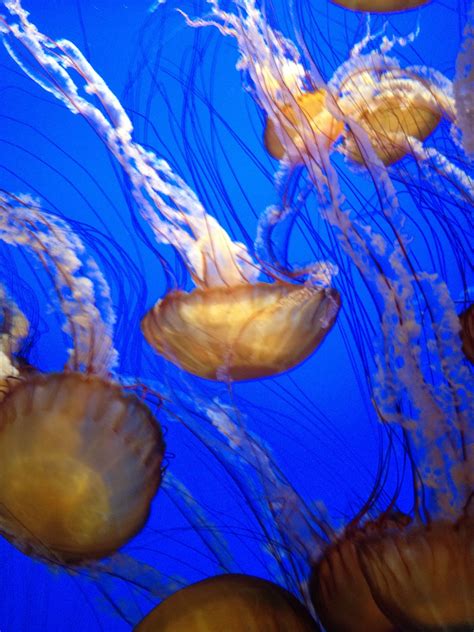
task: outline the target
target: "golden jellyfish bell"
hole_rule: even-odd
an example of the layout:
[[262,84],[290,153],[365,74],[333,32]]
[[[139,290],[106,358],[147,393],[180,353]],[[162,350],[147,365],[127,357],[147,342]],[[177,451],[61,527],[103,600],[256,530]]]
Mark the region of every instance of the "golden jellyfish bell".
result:
[[[343,124],[335,119],[326,108],[326,98],[327,94],[325,90],[317,90],[317,91],[301,93],[296,96],[292,104],[281,105],[278,109],[277,114],[281,127],[282,139],[280,139],[273,121],[269,117],[267,121],[264,133],[264,144],[271,156],[279,160],[283,159],[286,153],[293,162],[301,162],[301,156],[308,152],[307,145],[317,136],[319,141],[328,147],[339,137],[343,130]],[[313,138],[306,139],[309,129]]]
[[293,595],[274,583],[255,577],[238,574],[230,574],[218,576],[198,582],[177,592],[163,602],[156,608],[135,628],[136,632],[243,632],[317,632],[319,628],[305,608]]
[[314,607],[322,624],[329,630],[336,632],[349,632],[353,629],[354,621],[358,621],[359,629],[374,632],[393,632],[393,626],[377,606],[365,580],[357,558],[356,542],[351,539],[345,539],[332,545],[325,553],[324,557],[317,564],[312,574],[310,584],[310,593]]
[[149,409],[134,396],[125,394],[118,386],[97,377],[73,373],[31,376],[9,392],[0,407],[0,532],[21,550],[57,563],[78,563],[107,556],[122,546],[142,528],[149,514],[150,504],[160,484],[164,444],[160,430]]
[[458,522],[439,521],[427,526],[416,526],[388,534],[383,537],[367,539],[360,548],[359,557],[364,574],[376,602],[393,623],[395,628],[412,632],[420,630],[443,630],[467,632],[474,628],[474,519],[464,515]]
[[190,373],[209,379],[249,380],[277,374],[292,368],[309,356],[317,347],[334,323],[340,306],[339,294],[334,289],[320,289],[312,287],[276,282],[239,285],[234,287],[216,287],[205,289],[196,289],[189,293],[173,291],[156,304],[145,316],[142,322],[142,329],[146,339],[156,351]]
[[[382,162],[387,166],[392,164],[403,158],[410,150],[410,137],[421,141],[425,140],[437,127],[442,117],[441,113],[434,107],[431,99],[424,99],[422,95],[411,92],[407,92],[402,96],[382,91],[369,104],[361,97],[355,108],[354,118],[367,134],[373,149]],[[346,153],[354,162],[363,163],[364,159],[354,136],[350,132],[344,140]]]
[[462,349],[465,355],[469,360],[470,362],[474,364],[474,303],[461,313],[460,317],[461,331]]
[[428,4],[429,0],[331,0],[336,4],[342,7],[353,10],[379,13],[394,12],[399,12],[411,9]]
[[353,632],[355,620],[359,629],[374,632],[394,632],[394,625],[385,615],[375,601],[362,571],[358,557],[358,549],[367,537],[367,531],[375,531],[379,533],[388,528],[399,528],[409,521],[404,515],[393,519],[382,519],[380,526],[376,523],[369,523],[364,527],[342,537],[328,548],[318,562],[314,565],[309,582],[309,590],[312,602],[320,620],[326,629],[336,632]]

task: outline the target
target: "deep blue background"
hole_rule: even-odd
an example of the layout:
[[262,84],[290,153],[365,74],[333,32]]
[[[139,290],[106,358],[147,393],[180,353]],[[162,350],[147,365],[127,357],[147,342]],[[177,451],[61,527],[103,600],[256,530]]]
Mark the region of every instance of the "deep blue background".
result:
[[[263,150],[261,118],[234,68],[237,56],[234,43],[209,30],[197,33],[186,27],[171,1],[149,14],[150,1],[132,0],[126,3],[109,0],[24,0],[33,22],[54,39],[65,37],[77,44],[129,109],[140,140],[168,159],[200,196],[206,206],[238,239],[254,239],[257,214],[276,200],[270,177],[276,167]],[[142,380],[164,380],[177,372],[152,354],[137,336],[129,337],[129,323],[137,329],[138,319],[166,290],[166,277],[156,255],[144,242],[131,219],[128,191],[118,168],[92,130],[29,80],[0,46],[0,186],[15,193],[31,193],[40,197],[45,208],[100,230],[100,236],[78,226],[78,231],[102,253],[104,270],[110,280],[119,317],[117,344],[122,355],[121,373]],[[363,370],[344,335],[343,318],[315,355],[288,375],[234,387],[250,425],[263,436],[294,486],[309,500],[324,501],[335,520],[344,521],[371,487],[378,457],[379,434],[367,397]],[[51,571],[0,542],[0,632],[45,632],[128,629],[94,587],[77,577]],[[30,358],[44,370],[60,369],[66,356],[58,309],[48,307],[53,297],[45,275],[32,259],[3,246],[5,283],[31,317],[36,334]],[[452,79],[465,5],[448,0],[389,19],[392,30],[408,34],[419,22],[421,31],[414,45],[401,52],[405,61],[430,64]],[[142,535],[127,548],[132,556],[161,570],[194,580],[216,568],[187,546],[191,532],[172,529],[181,524],[164,493],[156,499],[149,524]],[[185,482],[202,505],[223,512],[215,521],[232,524],[238,511],[209,453],[198,445],[182,430],[165,420],[172,471]],[[312,15],[310,39],[317,43],[316,61],[328,79],[366,29],[364,18],[321,0]],[[250,550],[233,538],[235,569],[263,574],[267,571]],[[297,229],[289,248],[295,264],[307,262],[313,255],[304,238],[304,230]],[[122,247],[137,268],[133,270],[123,263],[126,276],[114,275],[106,260],[120,255]],[[198,392],[226,397],[225,389],[189,379],[188,384]],[[131,592],[126,585],[113,591],[111,601],[130,610]],[[197,98],[192,99],[184,84],[191,68],[196,71]],[[181,280],[179,264],[170,248],[157,247]],[[288,25],[287,2],[274,7],[283,31]],[[192,15],[203,14],[202,4],[178,4]],[[301,3],[295,3],[304,21],[311,19]],[[221,118],[209,119],[209,104]],[[144,235],[154,242],[142,223]]]

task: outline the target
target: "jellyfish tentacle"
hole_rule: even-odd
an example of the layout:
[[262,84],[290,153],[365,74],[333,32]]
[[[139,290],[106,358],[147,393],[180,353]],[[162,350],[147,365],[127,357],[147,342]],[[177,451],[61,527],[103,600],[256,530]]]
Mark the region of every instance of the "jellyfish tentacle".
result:
[[474,109],[472,103],[472,95],[474,91],[474,6],[471,6],[470,17],[465,27],[461,48],[456,61],[456,76],[453,84],[457,115],[457,123],[462,132],[462,142],[464,150],[469,157],[474,158]]
[[[187,370],[210,379],[252,379],[284,371],[305,360],[320,342],[335,320],[339,306],[339,298],[335,290],[306,288],[298,293],[290,284],[257,283],[262,268],[254,261],[245,245],[233,241],[215,218],[207,214],[195,194],[165,161],[133,140],[133,124],[116,97],[74,44],[65,40],[54,42],[42,34],[30,22],[19,0],[3,2],[13,19],[2,18],[0,26],[10,52],[12,39],[27,49],[38,63],[43,73],[31,72],[16,54],[12,57],[36,81],[51,92],[71,109],[85,117],[121,165],[131,182],[133,194],[141,213],[150,225],[157,239],[173,246],[181,254],[194,281],[199,287],[191,293],[171,292],[151,309],[143,320],[142,329],[148,341],[158,352]],[[73,80],[73,71],[85,82],[85,96],[79,94],[79,84]],[[92,103],[89,94],[100,100],[101,110]],[[222,325],[222,318],[231,326]]]
[[[10,0],[3,3],[17,21],[13,23],[4,18],[0,18],[0,27],[9,53],[16,62],[34,81],[61,101],[74,113],[79,113],[87,120],[119,162],[130,179],[133,194],[142,215],[149,225],[157,241],[170,244],[181,254],[196,283],[203,286],[231,285],[254,281],[258,276],[259,270],[244,244],[233,241],[215,218],[207,214],[194,193],[165,161],[133,140],[133,124],[118,99],[74,44],[66,40],[55,42],[44,35],[28,20],[28,13],[21,6],[20,0]],[[43,75],[30,69],[14,50],[8,38],[13,38],[30,52],[44,70]],[[78,84],[73,77],[73,70],[86,84],[84,97],[80,93]],[[102,111],[90,101],[95,96],[102,105]]]
[[[416,423],[406,424],[416,445],[423,445],[416,440],[421,434],[428,445],[445,439],[448,452],[453,462],[463,462],[464,476],[473,458],[464,455],[465,431],[472,423],[468,391],[471,380],[463,365],[457,315],[444,282],[436,275],[430,276],[431,292],[426,287],[426,279],[413,263],[409,249],[410,239],[406,232],[406,219],[387,165],[399,158],[395,144],[394,154],[384,156],[375,143],[371,126],[366,124],[364,115],[389,97],[398,101],[404,95],[425,106],[433,114],[426,131],[422,130],[422,139],[436,126],[441,115],[452,122],[456,119],[451,83],[439,73],[425,68],[402,69],[398,61],[387,54],[397,45],[403,46],[416,38],[416,31],[403,38],[387,38],[383,32],[372,34],[369,28],[364,38],[353,48],[349,60],[337,70],[326,87],[330,97],[324,105],[347,126],[360,154],[359,160],[377,190],[379,214],[388,228],[388,237],[371,225],[352,217],[340,185],[337,169],[331,160],[331,146],[321,142],[311,129],[311,121],[297,118],[303,147],[299,159],[315,188],[321,215],[342,235],[342,246],[371,288],[382,315],[383,334],[379,352],[384,368],[376,378],[382,382],[374,395],[386,419],[396,420],[403,428],[404,415]],[[240,55],[238,66],[248,68],[256,101],[272,116],[276,91],[271,83],[263,81],[259,63],[263,64],[285,94],[289,92],[282,73],[271,73],[278,64],[284,65],[286,51],[291,49],[286,40],[270,27],[254,1],[235,2],[236,13],[230,15],[220,9],[217,0],[212,0],[212,14],[226,26],[229,22],[233,27],[228,33],[237,39]],[[428,487],[435,487],[437,511],[458,512],[465,499],[466,486],[458,497],[443,468],[429,472],[428,456],[424,481]],[[432,324],[430,344],[440,357],[435,378],[420,349],[420,304],[427,306]],[[283,102],[295,102],[304,86],[297,80],[304,75],[296,73],[296,91],[286,96]],[[453,167],[452,174],[469,188],[470,182]],[[366,49],[382,37],[379,49],[365,54]],[[249,35],[255,31],[259,34],[258,45]],[[265,230],[271,217],[265,217],[262,226]],[[297,51],[294,59],[303,67]],[[391,144],[390,127],[385,136]],[[410,148],[410,137],[403,142]],[[274,45],[274,39],[280,40],[280,46]],[[280,55],[281,59],[275,61],[271,57]],[[416,128],[408,137],[419,133]]]
[[426,171],[428,176],[433,168],[436,170],[437,175],[445,179],[457,189],[459,196],[464,198],[469,205],[474,204],[474,178],[451,162],[440,152],[435,147],[426,147],[417,139],[413,137],[406,140],[414,157],[419,160],[422,167]]
[[19,308],[17,304],[8,295],[3,285],[0,283],[0,311],[1,315],[0,338],[0,403],[8,392],[12,381],[20,377],[20,371],[16,365],[14,357],[16,353],[20,350],[22,342],[28,337],[29,327],[29,322],[25,315]]
[[108,304],[105,321],[96,305],[97,292],[92,279],[99,281],[99,291],[106,299],[106,306],[109,299],[103,277],[98,276],[98,267],[94,264],[91,272],[81,262],[80,257],[85,249],[79,237],[72,232],[65,222],[43,211],[33,199],[28,196],[13,196],[2,192],[0,196],[0,239],[14,246],[26,247],[32,251],[50,272],[66,319],[65,330],[72,338],[73,346],[69,353],[67,367],[73,370],[83,369],[98,375],[107,376],[117,362],[118,354],[113,344],[113,329],[114,317]]
[[[328,536],[326,530],[330,530],[323,520],[319,521],[276,464],[269,446],[247,428],[247,420],[238,408],[224,403],[216,397],[211,403],[195,396],[191,401],[188,395],[181,393],[178,400],[191,410],[196,409],[196,415],[189,415],[182,421],[191,432],[196,435],[224,466],[234,481],[254,515],[258,525],[263,534],[262,545],[263,552],[272,565],[272,576],[290,590],[301,591],[302,584],[287,582],[292,578],[304,578],[307,573],[308,556],[318,556]],[[290,564],[296,570],[288,576],[287,570]],[[251,468],[252,476],[243,475]]]

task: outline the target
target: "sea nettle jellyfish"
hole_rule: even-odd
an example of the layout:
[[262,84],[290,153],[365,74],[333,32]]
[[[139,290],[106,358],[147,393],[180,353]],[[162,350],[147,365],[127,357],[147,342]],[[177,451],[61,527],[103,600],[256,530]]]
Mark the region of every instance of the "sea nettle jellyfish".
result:
[[415,8],[426,4],[431,0],[331,0],[336,4],[342,7],[357,11],[362,11],[378,13],[395,12],[403,11]]
[[[221,572],[230,572],[236,562],[227,555],[226,543],[207,514],[184,485],[169,473],[161,482],[161,466],[164,448],[161,431],[147,406],[112,380],[117,355],[112,343],[114,318],[108,287],[93,260],[86,259],[84,245],[65,222],[43,211],[31,197],[1,194],[0,237],[6,244],[35,254],[53,282],[66,321],[65,332],[74,340],[64,371],[45,375],[22,360],[22,342],[28,334],[28,319],[0,287],[1,310],[0,359],[0,533],[28,556],[67,571],[69,577],[90,579],[125,622],[134,625],[142,616],[143,602],[166,597],[185,583],[183,578],[163,574],[118,549],[128,542],[143,526],[159,483],[184,520],[185,542],[196,540],[205,549],[193,548],[193,555]],[[270,545],[262,535],[261,553],[281,565],[285,546],[268,506],[258,504],[253,482],[232,462],[236,455],[232,441],[248,442],[240,414],[238,427],[217,402],[199,401],[193,393],[181,394],[181,401],[167,401],[168,418],[179,417],[181,402],[187,413],[183,422],[205,444],[207,453],[223,454],[228,479],[235,475],[244,502],[255,502],[255,517],[265,535],[274,530]],[[300,610],[292,620],[315,626],[301,604],[284,590],[271,586],[276,609],[284,611],[291,622],[292,603]],[[273,506],[292,490],[278,481],[269,466],[264,469],[269,504]],[[111,580],[125,580],[128,599],[132,589],[136,598],[131,605],[117,598]],[[267,459],[257,442],[249,444],[254,459]],[[179,543],[173,537],[173,566],[179,566]],[[169,544],[164,526],[163,549],[157,555],[169,555]],[[167,528],[173,514],[168,505]],[[159,536],[150,528],[154,543]],[[299,592],[296,580],[290,588]],[[262,580],[250,580],[254,583],[266,585]],[[241,465],[249,466],[246,456]]]
[[[299,198],[307,197],[310,185],[320,214],[336,232],[344,235],[341,244],[351,259],[358,258],[357,267],[365,282],[372,274],[366,268],[384,270],[385,277],[391,277],[388,251],[381,258],[377,253],[381,246],[375,233],[371,240],[365,232],[374,228],[355,221],[347,221],[346,214],[352,210],[359,214],[360,195],[358,178],[369,173],[374,190],[366,210],[378,217],[381,212],[386,229],[399,242],[398,223],[427,243],[425,247],[438,255],[437,271],[445,274],[445,256],[456,260],[460,281],[464,286],[470,249],[471,214],[474,186],[468,159],[461,149],[459,125],[468,121],[469,98],[454,99],[453,83],[436,70],[422,65],[403,67],[391,52],[396,46],[405,47],[416,39],[414,34],[397,38],[368,32],[350,51],[349,58],[336,69],[329,81],[324,82],[312,60],[303,58],[295,44],[270,27],[253,1],[238,2],[239,15],[223,11],[216,2],[210,2],[214,19],[185,19],[193,27],[215,26],[222,34],[236,38],[240,53],[237,68],[241,70],[245,86],[267,118],[264,140],[267,150],[280,161],[276,182],[282,195],[280,219],[273,210],[261,215],[257,243],[259,252],[277,266],[272,253],[272,233],[301,205]],[[446,155],[432,142],[424,142],[434,131],[442,133],[439,143],[445,149]],[[469,94],[469,64],[465,65],[465,80],[458,95]],[[406,218],[401,219],[398,191],[405,196]],[[346,158],[349,173],[341,167],[338,152]],[[466,27],[465,48],[473,45]],[[424,186],[419,186],[419,172],[425,177]],[[293,181],[297,177],[304,183],[298,188]],[[457,102],[464,105],[458,117]]]
[[[254,1],[239,2],[236,14],[222,11],[216,2],[210,2],[215,20],[187,20],[193,26],[215,25],[222,33],[236,38],[241,55],[239,62],[250,92],[272,121],[283,151],[283,168],[299,163],[305,167],[314,188],[321,215],[336,230],[345,251],[365,281],[377,309],[379,332],[373,379],[373,399],[380,422],[401,430],[405,449],[412,472],[413,511],[407,516],[393,517],[393,511],[383,511],[377,519],[368,522],[364,511],[315,562],[311,583],[314,605],[329,630],[353,630],[355,621],[363,622],[361,629],[380,630],[471,629],[473,622],[474,586],[472,548],[472,496],[474,489],[474,399],[472,373],[461,351],[460,324],[452,298],[434,259],[430,273],[418,269],[398,194],[387,167],[409,153],[423,168],[428,164],[443,185],[450,184],[453,195],[461,191],[460,218],[466,219],[466,203],[472,203],[473,189],[471,175],[432,147],[424,147],[422,141],[436,126],[441,116],[456,121],[452,85],[435,71],[418,68],[402,69],[397,61],[386,54],[398,40],[383,39],[380,51],[360,54],[375,38],[369,34],[352,51],[350,59],[338,69],[326,87],[314,76],[311,83],[319,83],[316,112],[308,119],[308,109],[301,97],[307,85],[307,74],[296,46],[270,27]],[[344,121],[342,153],[364,167],[359,174],[375,184],[373,214],[359,213],[355,219],[344,196],[343,181],[330,156],[336,121]],[[260,226],[271,232],[275,216],[264,216]],[[334,121],[319,116],[325,107],[333,115]],[[460,236],[464,230],[453,221],[452,231]],[[468,255],[460,272],[468,275]]]
[[362,52],[377,38],[369,34],[354,47],[348,60],[335,71],[330,81],[325,84],[313,66],[307,70],[295,45],[279,33],[262,24],[254,11],[254,2],[250,0],[239,3],[243,10],[242,17],[220,10],[217,2],[210,2],[216,21],[186,18],[189,25],[196,27],[214,25],[225,35],[237,38],[241,54],[237,67],[245,71],[250,91],[267,117],[264,139],[266,148],[272,156],[291,165],[308,163],[317,147],[319,155],[318,166],[324,171],[325,163],[337,140],[343,141],[335,147],[352,161],[360,164],[371,159],[373,150],[386,166],[409,154],[421,161],[429,161],[440,169],[449,167],[453,176],[470,185],[467,176],[432,148],[425,148],[422,143],[435,129],[443,117],[454,124],[456,116],[452,84],[440,73],[424,66],[402,67],[398,60],[388,54],[397,43],[406,43],[403,38],[390,40],[384,36],[379,50],[366,53]]
[[461,330],[461,337],[463,345],[462,348],[467,358],[474,364],[474,304],[472,304],[462,312],[460,316]]
[[[66,365],[62,372],[45,374],[19,363],[17,355],[28,330],[28,320],[2,291],[3,326],[1,340],[0,467],[0,532],[18,548],[29,555],[60,566],[83,565],[112,554],[130,540],[145,525],[150,509],[150,504],[160,485],[164,443],[160,429],[150,410],[136,397],[125,392],[110,376],[117,357],[112,340],[114,316],[106,283],[93,260],[81,261],[85,246],[63,221],[42,211],[30,197],[0,193],[0,239],[5,243],[32,251],[45,267],[53,282],[66,321],[65,330],[73,342]],[[103,302],[104,314],[98,309]]]
[[167,599],[156,608],[135,628],[136,632],[214,632],[228,631],[267,632],[289,631],[296,632],[316,632],[319,628],[304,607],[293,595],[274,583],[252,576],[237,574],[231,574],[212,577],[182,589]]
[[[85,117],[120,163],[130,180],[133,194],[141,214],[152,230],[157,241],[172,245],[182,257],[197,288],[190,292],[172,291],[156,304],[143,319],[142,326],[145,337],[157,352],[191,373],[210,379],[227,380],[245,380],[277,374],[294,367],[314,351],[334,323],[339,307],[339,294],[327,286],[329,265],[321,264],[321,283],[300,285],[278,280],[272,283],[257,281],[262,269],[253,259],[245,245],[233,242],[216,220],[206,212],[196,196],[166,162],[134,141],[132,123],[118,100],[72,42],[61,40],[55,48],[51,40],[37,31],[18,1],[4,2],[10,16],[0,22],[6,46],[12,56],[31,77],[73,111]],[[44,70],[44,74],[36,74],[25,60],[21,47],[29,51]],[[72,69],[87,86],[87,96],[81,96]],[[92,97],[98,99],[104,109],[95,107]]]

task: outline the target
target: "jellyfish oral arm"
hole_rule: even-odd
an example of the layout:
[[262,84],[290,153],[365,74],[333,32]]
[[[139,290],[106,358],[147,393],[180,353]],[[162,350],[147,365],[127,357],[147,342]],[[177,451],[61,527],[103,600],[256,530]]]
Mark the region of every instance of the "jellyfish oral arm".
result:
[[[201,286],[234,285],[256,280],[260,272],[244,244],[234,242],[214,218],[207,214],[193,191],[172,170],[169,164],[133,140],[133,125],[123,107],[102,78],[93,68],[74,44],[65,40],[55,42],[44,35],[28,20],[28,13],[22,8],[19,0],[10,0],[2,2],[12,18],[0,17],[0,27],[6,48],[13,59],[33,80],[63,103],[74,113],[79,113],[84,117],[120,163],[131,182],[133,194],[141,214],[152,230],[157,241],[171,245],[180,253],[196,283]],[[33,70],[19,55],[14,45],[15,41],[35,59],[42,71]],[[74,73],[85,83],[84,94],[80,94],[79,83],[74,80]],[[96,97],[101,105],[101,110],[92,103],[90,97]]]
[[[66,320],[65,331],[72,337],[73,343],[67,367],[76,370],[81,369],[105,376],[109,374],[117,360],[117,353],[112,342],[114,317],[108,293],[108,287],[95,262],[89,260],[88,265],[83,264],[80,259],[85,249],[81,241],[63,221],[42,211],[37,202],[27,196],[14,196],[4,193],[0,195],[0,239],[6,243],[31,250],[50,273]],[[105,303],[105,317],[96,306],[98,297],[97,288]]]
[[[10,366],[12,355],[19,351],[22,341],[27,337],[29,330],[29,321],[13,300],[8,295],[4,287],[0,283],[0,313],[2,313],[2,320],[0,330],[0,352],[2,355],[1,366],[5,368],[5,360]],[[0,374],[4,376],[9,374],[0,369]]]
[[[217,0],[209,0],[214,19],[191,19],[181,11],[188,25],[195,28],[214,26],[224,35],[234,37],[237,42],[240,56],[236,68],[244,72],[244,80],[254,99],[265,112],[272,127],[272,132],[284,148],[285,160],[296,163],[309,138],[325,146],[333,142],[340,131],[334,125],[334,120],[325,108],[325,94],[317,92],[307,92],[308,73],[303,64],[298,50],[293,43],[268,25],[262,12],[258,9],[253,0],[244,0],[235,3],[239,13],[230,13],[221,9]],[[315,68],[312,77],[312,88],[314,82],[323,85]]]
[[221,9],[217,0],[208,0],[216,20],[198,19],[191,19],[183,11],[179,11],[184,17],[188,25],[196,28],[210,26],[216,27],[222,34],[234,37],[238,43],[240,58],[237,64],[237,69],[247,72],[255,89],[255,96],[264,110],[269,114],[276,110],[276,104],[284,102],[288,94],[294,95],[303,90],[306,72],[300,60],[299,52],[292,42],[284,37],[269,26],[253,0],[246,0],[236,3],[241,13],[240,15],[227,12]]
[[463,36],[463,41],[456,62],[456,75],[453,86],[456,101],[457,119],[457,123],[462,132],[463,146],[466,154],[472,158],[474,157],[474,107],[473,103],[474,81],[474,5],[471,5],[470,18],[467,22]]
[[12,379],[15,380],[20,377],[20,371],[16,365],[14,354],[19,351],[23,340],[27,337],[29,330],[29,322],[26,317],[15,302],[9,297],[4,287],[0,284],[0,365],[0,403],[10,390]]
[[[410,258],[409,241],[404,231],[405,217],[386,165],[396,160],[398,129],[403,133],[402,150],[436,166],[466,194],[472,183],[454,165],[451,169],[436,150],[426,149],[414,136],[418,130],[405,132],[404,124],[399,124],[394,133],[389,125],[384,137],[393,149],[387,157],[379,153],[374,130],[365,124],[365,116],[375,114],[394,101],[416,111],[422,106],[433,116],[426,134],[420,134],[423,141],[442,116],[453,122],[456,118],[451,83],[439,73],[426,67],[402,69],[396,59],[387,55],[395,45],[404,46],[415,38],[417,34],[389,39],[383,33],[371,34],[369,29],[366,36],[354,47],[348,60],[334,74],[327,87],[330,97],[325,104],[337,120],[346,123],[361,155],[361,162],[377,188],[381,214],[389,228],[388,237],[371,225],[353,218],[345,207],[337,170],[331,161],[330,146],[323,144],[311,128],[311,117],[295,116],[296,126],[303,146],[297,157],[306,169],[315,188],[323,217],[342,234],[342,247],[374,290],[383,318],[383,339],[380,354],[380,386],[376,394],[385,417],[410,430],[414,443],[420,445],[442,444],[443,448],[426,455],[427,472],[424,480],[428,487],[436,490],[438,510],[455,514],[465,503],[472,457],[465,456],[466,438],[472,434],[470,381],[462,362],[458,320],[446,286],[436,275],[428,276],[416,271]],[[304,87],[304,71],[293,74],[294,84],[288,85],[283,68],[289,57],[302,69],[299,52],[279,34],[270,28],[252,0],[235,1],[236,12],[230,14],[221,10],[217,0],[211,0],[213,20],[207,23],[236,38],[241,56],[238,67],[248,72],[253,96],[270,117],[275,111],[275,102],[296,103]],[[431,312],[430,348],[436,348],[438,376],[442,386],[432,381],[420,347],[420,315],[419,300]],[[377,50],[364,54],[364,49],[381,36],[381,42]],[[407,420],[396,407],[402,400],[407,406]],[[462,481],[462,492],[456,495],[455,477]],[[447,460],[457,464],[457,470],[442,467]],[[187,21],[193,26],[205,26],[207,20]],[[277,134],[283,146],[282,124]]]

